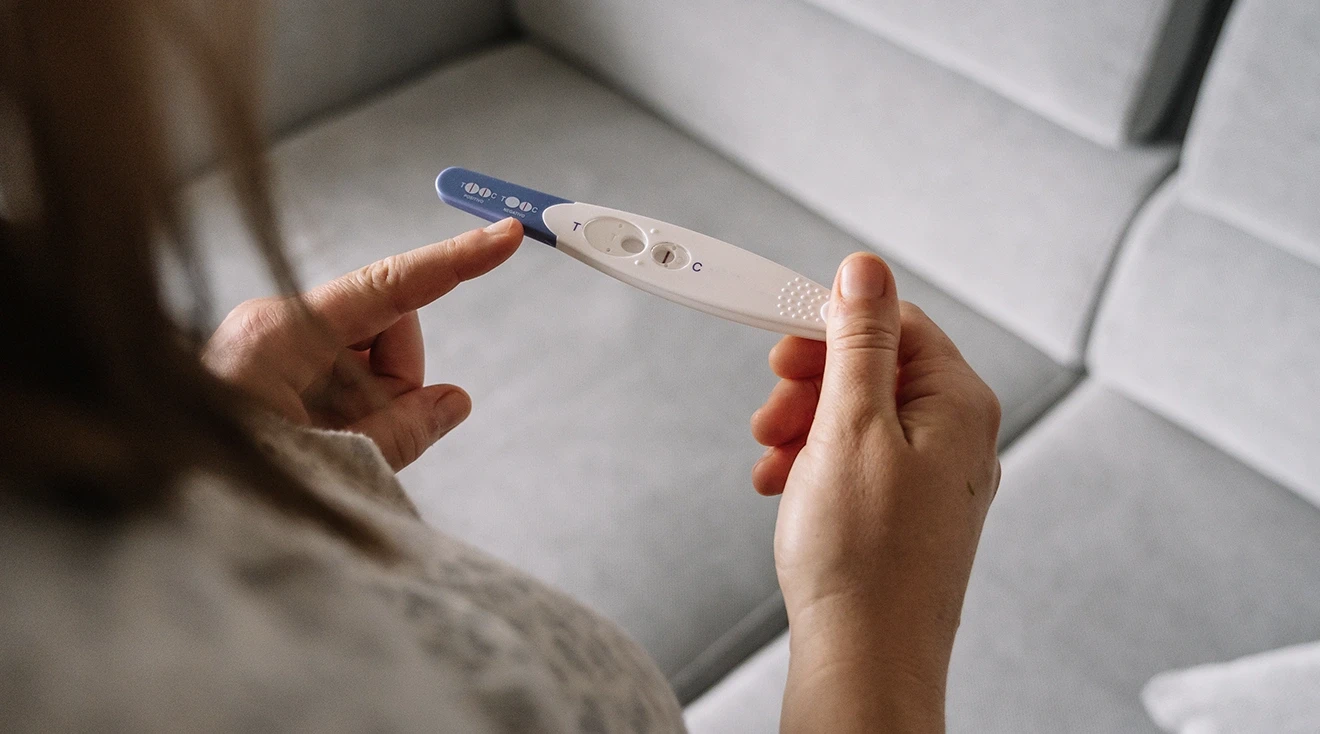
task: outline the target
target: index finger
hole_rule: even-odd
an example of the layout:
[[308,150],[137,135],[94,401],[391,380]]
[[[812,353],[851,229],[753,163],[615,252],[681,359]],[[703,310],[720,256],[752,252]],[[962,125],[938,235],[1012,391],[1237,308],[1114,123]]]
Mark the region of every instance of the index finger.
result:
[[483,229],[472,230],[457,237],[383,259],[308,291],[304,297],[310,311],[321,319],[331,331],[340,345],[354,344],[373,337],[388,328],[404,315],[429,304],[447,293],[462,282],[485,274],[509,258],[521,243],[523,231],[520,223],[510,217]]

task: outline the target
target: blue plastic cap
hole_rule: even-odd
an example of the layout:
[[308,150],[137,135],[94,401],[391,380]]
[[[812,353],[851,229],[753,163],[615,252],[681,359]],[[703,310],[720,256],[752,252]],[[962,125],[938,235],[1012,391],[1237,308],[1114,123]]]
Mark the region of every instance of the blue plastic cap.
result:
[[556,204],[573,202],[463,168],[451,167],[441,172],[436,180],[436,190],[442,202],[492,222],[513,216],[522,222],[526,236],[552,246],[556,245],[557,237],[545,224],[542,214],[548,208]]

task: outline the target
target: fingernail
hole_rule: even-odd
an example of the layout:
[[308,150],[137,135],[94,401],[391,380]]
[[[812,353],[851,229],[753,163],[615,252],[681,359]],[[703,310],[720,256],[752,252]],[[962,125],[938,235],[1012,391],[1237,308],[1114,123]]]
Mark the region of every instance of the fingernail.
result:
[[871,256],[853,256],[845,263],[840,278],[840,293],[845,300],[870,300],[877,299],[885,295],[887,276],[884,266],[879,259]]
[[465,394],[459,390],[452,390],[443,394],[435,403],[435,411],[441,430],[446,430],[454,427],[465,418],[469,409],[469,402]]
[[512,217],[508,217],[497,222],[491,224],[484,228],[484,232],[491,234],[501,234],[507,232],[512,227],[513,219]]

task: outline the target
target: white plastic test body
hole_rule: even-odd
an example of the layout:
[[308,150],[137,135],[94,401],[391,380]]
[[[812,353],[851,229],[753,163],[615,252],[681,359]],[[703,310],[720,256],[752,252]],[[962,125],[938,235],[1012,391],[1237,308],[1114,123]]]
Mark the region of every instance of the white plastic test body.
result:
[[819,340],[825,339],[824,309],[831,291],[790,269],[728,243],[681,227],[640,215],[552,196],[462,168],[448,168],[437,177],[436,190],[444,202],[493,222],[512,216],[522,221],[526,235],[550,245],[608,275],[647,292],[709,314],[762,329]]

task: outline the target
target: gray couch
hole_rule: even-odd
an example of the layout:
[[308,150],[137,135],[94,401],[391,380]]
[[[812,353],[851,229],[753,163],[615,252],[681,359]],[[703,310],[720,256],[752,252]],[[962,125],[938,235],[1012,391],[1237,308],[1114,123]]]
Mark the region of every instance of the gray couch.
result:
[[[1004,477],[972,579],[949,686],[951,732],[1151,731],[1138,694],[1151,674],[1320,638],[1320,321],[1320,6],[1309,0],[1238,0],[1232,8],[1209,0],[960,0],[932,4],[915,0],[332,0],[278,0],[269,109],[285,227],[309,283],[477,225],[476,219],[440,205],[430,185],[439,169],[457,164],[573,198],[645,213],[742,245],[827,283],[845,253],[872,247],[897,267],[900,291],[943,324],[1003,402]],[[571,592],[619,622],[649,650],[672,680],[695,732],[774,731],[787,661],[786,622],[770,556],[775,504],[752,493],[748,472],[757,456],[746,421],[774,382],[764,362],[775,336],[688,311],[610,280],[531,240],[504,268],[451,294],[424,313],[430,376],[468,387],[475,414],[403,475],[429,520]],[[191,186],[223,308],[268,291],[217,176]]]

